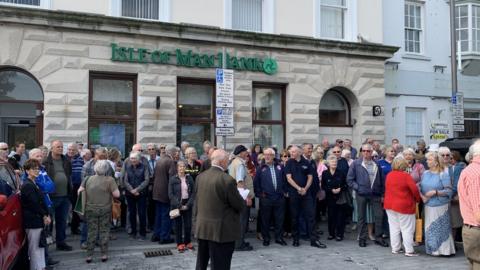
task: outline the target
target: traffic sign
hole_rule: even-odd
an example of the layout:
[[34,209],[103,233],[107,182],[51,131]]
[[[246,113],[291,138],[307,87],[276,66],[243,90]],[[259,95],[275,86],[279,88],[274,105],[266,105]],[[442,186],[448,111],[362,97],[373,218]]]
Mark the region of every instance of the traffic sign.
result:
[[234,107],[234,75],[233,70],[227,69],[216,69],[216,107]]
[[234,127],[234,121],[233,112],[233,108],[216,108],[216,126],[219,127]]
[[462,132],[464,131],[464,125],[455,125],[454,123],[453,127],[453,131],[457,131]]
[[456,125],[464,125],[464,118],[465,117],[461,116],[454,115],[453,118],[453,124]]
[[216,127],[215,130],[216,136],[234,136],[235,132],[233,127]]

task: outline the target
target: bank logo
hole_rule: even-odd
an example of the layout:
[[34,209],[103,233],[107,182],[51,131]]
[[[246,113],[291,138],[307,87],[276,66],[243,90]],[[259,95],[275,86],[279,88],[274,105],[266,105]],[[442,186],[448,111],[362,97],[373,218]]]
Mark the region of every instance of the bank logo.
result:
[[277,71],[278,66],[276,61],[275,60],[270,58],[266,58],[263,63],[263,69],[266,74],[271,75],[276,73]]

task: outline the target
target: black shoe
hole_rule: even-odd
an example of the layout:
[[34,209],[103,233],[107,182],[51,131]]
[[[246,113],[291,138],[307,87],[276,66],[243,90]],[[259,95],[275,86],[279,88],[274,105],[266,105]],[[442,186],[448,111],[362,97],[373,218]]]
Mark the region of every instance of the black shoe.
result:
[[245,245],[244,245],[240,246],[241,247],[234,249],[237,251],[252,251],[253,249],[253,247]]
[[243,245],[251,247],[250,243],[245,241],[243,244]]
[[327,240],[331,240],[335,238],[334,236],[329,235],[327,239]]
[[383,247],[389,247],[389,244],[385,241],[382,239],[378,240],[375,240],[375,242],[374,240],[375,244],[379,245]]
[[362,247],[366,247],[367,245],[365,240],[360,240],[359,242],[359,246]]
[[311,241],[311,246],[313,247],[322,248],[322,249],[327,247],[326,245],[322,243],[318,240],[314,240],[316,241]]
[[268,240],[263,240],[263,246],[269,246],[270,245],[270,241]]
[[336,241],[342,241],[343,239],[343,237],[341,237],[337,236],[336,239]]
[[157,242],[161,240],[157,237],[159,236],[156,236],[154,233],[151,238],[151,242]]
[[319,230],[318,233],[319,235],[323,235],[325,233],[321,230]]
[[78,229],[72,229],[71,232],[72,235],[80,235],[81,233],[82,232]]
[[72,251],[73,249],[73,248],[65,243],[61,243],[63,244],[57,244],[57,245],[56,249],[62,251]]
[[47,266],[52,266],[58,264],[60,261],[55,260],[50,257],[49,257],[46,263],[47,263]]
[[174,243],[174,240],[172,239],[163,239],[159,241],[159,244],[163,245],[164,244],[169,244]]
[[286,246],[288,244],[283,240],[285,239],[278,239],[274,241],[276,242],[275,243],[279,244],[283,246]]
[[299,247],[300,243],[299,244],[299,240],[293,240],[293,242],[292,246],[297,247]]

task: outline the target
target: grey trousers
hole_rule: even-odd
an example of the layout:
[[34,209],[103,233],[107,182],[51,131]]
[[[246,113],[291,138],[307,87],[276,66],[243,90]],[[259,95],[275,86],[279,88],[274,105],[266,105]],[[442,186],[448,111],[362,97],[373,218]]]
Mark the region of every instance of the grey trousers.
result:
[[242,211],[240,216],[241,228],[241,237],[239,240],[235,241],[235,248],[239,248],[244,244],[245,240],[245,235],[248,229],[249,218],[250,214],[250,207],[248,207],[246,206],[243,211]]
[[366,220],[366,211],[367,203],[370,202],[373,210],[375,226],[375,236],[377,240],[380,240],[383,232],[382,228],[384,211],[383,210],[381,199],[380,197],[367,197],[361,196],[357,194],[356,198],[358,211],[358,225],[360,232],[359,239],[362,241],[366,241],[368,236]]

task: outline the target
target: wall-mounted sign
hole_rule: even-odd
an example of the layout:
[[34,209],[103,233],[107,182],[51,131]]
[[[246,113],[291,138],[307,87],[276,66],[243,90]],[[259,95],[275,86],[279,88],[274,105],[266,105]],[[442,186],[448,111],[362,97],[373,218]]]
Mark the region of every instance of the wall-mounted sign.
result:
[[383,116],[384,114],[383,109],[382,107],[378,105],[374,105],[373,107],[372,105],[372,115],[375,117],[379,116]]
[[430,139],[433,140],[444,140],[448,138],[449,138],[450,129],[448,123],[443,121],[432,121],[430,125],[429,134],[430,132]]
[[[188,67],[205,68],[221,68],[223,61],[223,53],[213,54],[207,54],[195,53],[190,50],[187,51],[179,49],[172,51],[151,50],[144,48],[122,47],[115,43],[111,43],[111,61],[138,63],[146,64],[150,63],[159,64],[169,64]],[[244,71],[263,72],[269,75],[273,75],[277,72],[278,66],[276,60],[271,58],[266,58],[262,59],[251,57],[244,57],[230,56],[227,52],[226,57],[226,68],[236,70]]]

